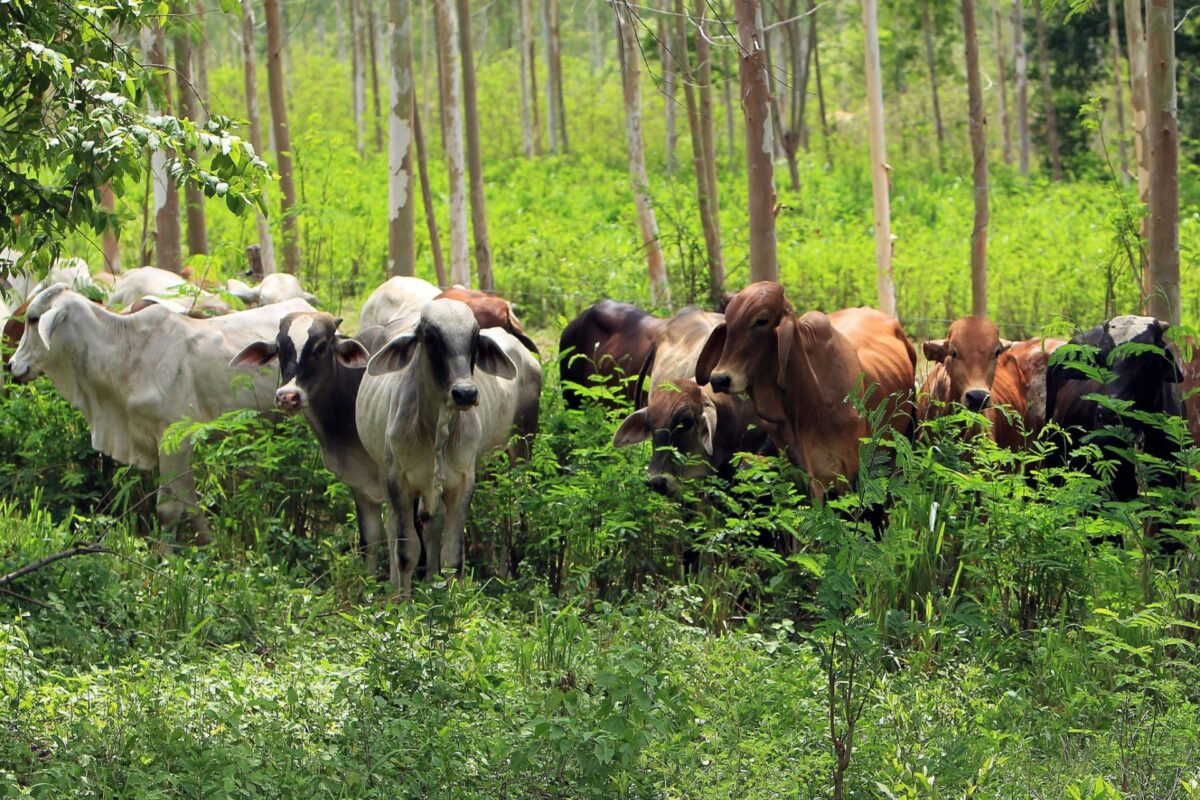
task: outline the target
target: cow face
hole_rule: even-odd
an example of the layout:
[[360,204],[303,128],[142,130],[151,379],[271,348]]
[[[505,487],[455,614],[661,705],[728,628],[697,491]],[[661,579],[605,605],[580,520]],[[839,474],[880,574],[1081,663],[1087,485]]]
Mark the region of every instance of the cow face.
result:
[[923,346],[925,356],[931,362],[941,362],[950,380],[950,397],[972,411],[979,412],[991,406],[991,389],[999,356],[1012,345],[1000,338],[997,326],[988,319],[972,316],[958,319],[951,325],[946,339],[927,341]]
[[457,300],[440,299],[431,301],[422,310],[415,330],[396,336],[369,360],[368,374],[377,375],[404,369],[416,361],[424,372],[425,387],[438,395],[447,408],[466,411],[479,403],[479,391],[474,378],[476,368],[501,378],[515,379],[516,367],[497,341],[481,333],[471,309]]
[[700,385],[710,383],[714,391],[737,394],[753,391],[754,379],[768,376],[775,379],[786,360],[785,348],[780,349],[780,341],[789,342],[795,325],[792,305],[787,301],[781,284],[770,282],[760,282],[751,285],[737,294],[728,304],[725,316],[726,321],[712,331],[698,359],[696,379]]
[[56,331],[60,330],[69,319],[71,302],[76,299],[86,303],[79,295],[69,292],[65,285],[57,284],[40,292],[28,303],[25,314],[25,327],[16,351],[10,360],[9,367],[17,383],[28,383],[42,373],[45,362],[51,352],[52,339]]
[[338,365],[351,368],[364,368],[368,360],[367,350],[358,341],[341,336],[336,332],[341,320],[321,312],[296,312],[283,317],[275,342],[259,341],[247,346],[231,362],[231,367],[256,369],[279,359],[280,385],[275,394],[275,406],[286,413],[295,413],[309,407],[310,397],[336,381]]
[[[1112,400],[1132,402],[1134,409],[1152,412],[1165,411],[1177,414],[1178,409],[1169,407],[1170,403],[1164,403],[1164,388],[1170,394],[1169,384],[1178,384],[1183,378],[1173,353],[1168,346],[1164,335],[1170,324],[1150,317],[1123,316],[1114,318],[1103,324],[1104,334],[1100,344],[1100,357],[1107,360],[1112,376],[1101,392]],[[1098,404],[1096,411],[1096,425],[1100,426],[1117,423],[1118,415],[1111,409]],[[1143,349],[1137,345],[1150,345],[1154,350]]]
[[712,401],[694,381],[683,380],[658,386],[647,407],[628,416],[615,433],[614,446],[623,447],[651,439],[654,447],[648,471],[647,485],[654,491],[668,495],[677,494],[679,480],[706,476],[710,470],[708,459],[713,454],[713,441],[717,424],[717,410]]

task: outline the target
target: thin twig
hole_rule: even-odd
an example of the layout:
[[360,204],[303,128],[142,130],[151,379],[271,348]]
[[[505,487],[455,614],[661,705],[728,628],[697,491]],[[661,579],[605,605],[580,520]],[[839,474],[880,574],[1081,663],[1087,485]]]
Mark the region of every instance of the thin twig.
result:
[[102,553],[114,553],[108,548],[95,543],[83,543],[63,550],[37,560],[6,575],[0,577],[0,587],[3,587],[23,577],[39,570],[51,564],[64,559],[80,555]]

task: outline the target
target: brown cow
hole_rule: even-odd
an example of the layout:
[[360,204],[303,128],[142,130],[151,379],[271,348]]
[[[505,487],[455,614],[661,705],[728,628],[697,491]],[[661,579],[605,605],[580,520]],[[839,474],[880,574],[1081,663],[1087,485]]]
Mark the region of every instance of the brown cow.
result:
[[924,421],[947,413],[952,403],[958,403],[973,411],[980,412],[992,405],[991,389],[999,356],[1010,347],[1012,343],[1001,339],[997,325],[986,318],[970,316],[953,321],[945,339],[926,341],[922,347],[931,367],[920,393],[917,408],[918,421]]
[[[1001,446],[1013,450],[1023,449],[1028,439],[1037,435],[1046,424],[1046,377],[1049,355],[1060,346],[1066,344],[1065,340],[1035,338],[1014,343],[999,356],[991,392],[993,405],[984,413],[992,423],[992,439]],[[1022,421],[1017,425],[1006,412],[1009,408]]]
[[609,300],[603,300],[586,309],[563,329],[559,345],[561,389],[567,408],[580,408],[583,398],[573,385],[588,387],[593,386],[597,375],[602,383],[615,387],[631,403],[635,398],[637,372],[651,350],[657,334],[667,322],[634,306]]
[[910,424],[916,353],[896,319],[869,308],[849,309],[828,314],[812,310],[798,319],[780,284],[772,282],[758,282],[741,291],[727,307],[725,323],[712,331],[697,364],[697,383],[710,383],[715,391],[730,394],[748,393],[776,445],[809,473],[812,495],[819,503],[829,491],[836,491],[840,480],[854,481],[859,469],[859,440],[870,433],[867,423],[847,396],[871,387],[865,405],[872,410],[886,404],[886,422],[904,433]]
[[471,308],[481,329],[495,327],[502,328],[515,337],[532,353],[539,354],[538,348],[524,330],[510,302],[498,296],[484,292],[465,288],[461,286],[453,286],[440,294],[436,299],[442,298],[457,300],[466,304]]

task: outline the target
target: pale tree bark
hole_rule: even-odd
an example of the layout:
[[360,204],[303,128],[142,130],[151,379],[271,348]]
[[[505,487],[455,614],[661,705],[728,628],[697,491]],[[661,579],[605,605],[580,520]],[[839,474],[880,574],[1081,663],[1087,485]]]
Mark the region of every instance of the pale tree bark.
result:
[[710,182],[715,174],[711,167],[712,153],[707,150],[705,128],[709,129],[711,142],[712,121],[702,117],[695,87],[696,79],[692,71],[687,41],[687,27],[684,0],[674,0],[674,42],[690,129],[694,170],[697,183],[698,205],[706,247],[710,299],[714,304],[718,302],[724,290],[725,281],[723,257],[720,236],[719,215],[717,211],[717,186]]
[[267,55],[269,97],[276,151],[276,167],[280,176],[281,204],[281,226],[283,238],[284,268],[286,272],[296,274],[300,264],[300,256],[298,240],[298,227],[295,210],[296,198],[292,162],[292,148],[288,123],[283,66],[283,23],[278,0],[264,0],[268,42]]
[[112,224],[105,227],[102,239],[102,248],[105,270],[115,275],[121,272],[121,256],[115,221],[116,205],[114,193],[110,182],[105,182],[100,189],[100,199],[103,210],[108,214],[113,216]]
[[[175,153],[156,150],[151,155],[151,176],[154,194],[155,240],[155,266],[176,273],[182,272],[181,224],[178,191],[175,179],[168,173],[167,162]],[[160,19],[142,30],[142,43],[146,65],[160,70],[156,78],[166,107],[160,110],[151,98],[148,102],[149,114],[169,113],[172,102],[171,85],[164,72],[167,68],[166,47],[166,35]]]
[[[423,113],[424,118],[429,119],[432,115],[432,100],[434,93],[431,83],[432,75],[434,71],[430,65],[430,41],[433,36],[430,27],[429,14],[430,2],[421,2],[422,11],[421,34],[421,55],[423,90],[422,95],[424,108]],[[437,84],[440,91],[440,76]]]
[[[1149,147],[1147,139],[1147,53],[1142,0],[1125,0],[1124,7],[1130,78],[1132,117],[1134,136],[1134,148],[1139,198],[1144,203],[1148,203],[1149,181]],[[1147,223],[1143,220],[1143,238],[1147,238]]]
[[1127,132],[1125,126],[1125,118],[1124,99],[1118,19],[1115,0],[1107,0],[1110,42],[1113,64],[1113,87],[1115,111],[1117,124],[1117,138],[1119,153],[1119,170],[1122,183],[1128,184]]
[[[712,188],[711,205],[714,219],[718,219],[719,207],[717,200],[719,195],[716,165],[715,134],[712,76],[712,63],[711,46],[706,36],[696,36],[696,46],[698,67],[697,71],[698,85],[697,89],[706,165],[708,170],[708,185]],[[696,0],[694,18],[700,26],[705,26],[708,0]],[[732,121],[729,128],[732,132]]]
[[[736,139],[735,122],[732,99],[734,80],[730,62],[729,48],[721,48],[722,70],[723,79],[722,84],[722,100],[725,113],[726,129],[726,138],[729,163],[731,168],[736,164]],[[699,43],[697,49],[698,61],[700,57]]]
[[637,40],[636,20],[624,2],[614,4],[619,30],[619,49],[622,77],[629,166],[635,204],[648,266],[651,301],[656,306],[670,306],[670,289],[654,211],[649,193],[641,123],[640,52]]
[[922,0],[922,27],[930,86],[932,105],[935,125],[937,146],[937,156],[939,169],[944,169],[944,129],[941,114],[937,79],[936,60],[932,32],[932,27],[929,10],[929,0]]
[[420,179],[424,214],[428,232],[438,287],[449,288],[438,228],[434,209],[426,156],[426,145],[423,133],[420,114],[414,102],[413,109],[413,121],[414,147],[416,154]]
[[[191,42],[186,32],[180,32],[173,37],[176,76],[179,101],[179,115],[200,125],[197,96],[192,79],[192,51]],[[204,204],[205,198],[203,189],[193,183],[187,183],[184,188],[184,204],[187,223],[186,238],[189,255],[207,254],[208,250]],[[189,159],[196,161],[198,153],[193,149],[186,154]]]
[[1038,46],[1039,60],[1047,135],[1047,143],[1051,164],[1052,178],[1056,181],[1061,181],[1063,177],[1058,137],[1056,112],[1053,99],[1044,21],[1040,2],[1034,2],[1035,20],[1035,28]]
[[518,45],[520,52],[520,74],[521,116],[523,152],[527,159],[535,155],[535,150],[540,156],[540,132],[535,133],[537,109],[536,96],[536,86],[531,90],[531,78],[533,74],[533,62],[532,41],[529,0],[518,0]]
[[769,87],[758,0],[734,0],[734,13],[739,41],[741,93],[745,124],[748,195],[750,277],[752,281],[778,281],[775,222],[774,147],[770,108]]
[[469,172],[470,205],[476,272],[479,288],[485,291],[494,291],[494,278],[487,219],[477,105],[475,73],[471,25],[470,0],[457,0],[458,12],[461,23],[459,29],[459,41],[462,64],[462,75],[466,140]]
[[458,22],[453,0],[434,0],[438,59],[441,66],[442,83],[440,96],[444,135],[444,147],[449,178],[449,210],[450,278],[453,284],[471,287],[468,242],[465,161],[463,141],[463,124],[460,99],[461,93],[460,75],[457,57]]
[[1174,29],[1175,21],[1173,0],[1148,0],[1146,10],[1148,133],[1150,156],[1149,195],[1149,230],[1147,284],[1149,314],[1178,326],[1181,318],[1180,295],[1179,195],[1178,168],[1179,137],[1178,132]]
[[877,302],[880,310],[892,316],[896,316],[896,299],[892,267],[892,238],[890,214],[889,181],[890,166],[887,162],[877,17],[877,0],[862,0],[863,23],[865,32],[865,68],[867,91],[875,232]]
[[382,152],[383,146],[383,140],[381,116],[381,100],[377,59],[377,24],[375,4],[375,0],[364,0],[366,7],[368,57],[372,87],[374,132],[375,148],[376,152]]
[[1013,155],[1011,128],[1011,122],[1008,105],[1007,86],[1003,39],[1003,20],[998,0],[993,6],[993,17],[995,36],[995,46],[997,61],[997,81],[999,85],[999,92],[998,96],[1003,146],[1003,156],[1005,164],[1012,165]]
[[595,75],[601,70],[603,59],[603,44],[600,25],[598,7],[603,0],[584,0],[586,7],[586,18],[589,41],[589,60],[591,73]]
[[[255,49],[256,26],[254,6],[256,0],[241,0],[242,18],[242,39],[244,70],[244,83],[247,106],[249,137],[250,142],[256,153],[262,157],[265,153],[262,141],[262,127],[258,101],[257,76]],[[268,220],[261,210],[256,209],[255,214],[263,273],[270,274],[275,271],[275,256],[273,238]],[[263,194],[264,206],[268,199],[267,190],[264,186]]]
[[[199,100],[199,105],[197,121],[203,124],[207,124],[209,117],[208,105],[210,96],[208,75],[207,58],[208,43],[202,40],[201,45],[192,49],[196,76],[195,87]],[[194,6],[199,19],[202,33],[208,29],[204,21],[208,18],[204,0],[196,0]]]
[[563,98],[563,85],[561,58],[559,0],[542,0],[543,35],[545,44],[547,64],[547,87],[549,148],[551,152],[565,154],[569,152]]
[[366,131],[366,79],[365,28],[361,4],[366,0],[349,0],[348,5],[350,20],[350,27],[352,58],[352,100],[356,137],[356,151],[361,156],[365,153]]
[[1013,0],[1012,15],[1014,59],[1014,76],[1017,118],[1019,171],[1022,176],[1027,176],[1030,171],[1031,147],[1031,134],[1029,121],[1028,102],[1027,58],[1024,42],[1024,26],[1022,6],[1022,0]]
[[415,106],[412,76],[412,9],[410,0],[388,0],[388,26],[390,74],[389,108],[388,275],[415,276],[414,236],[414,202],[412,164],[413,113]]
[[[676,61],[674,57],[675,50],[679,45],[675,43],[672,28],[667,21],[669,18],[665,13],[658,16],[658,33],[660,59],[662,66],[662,90],[664,98],[664,119],[666,132],[665,149],[665,163],[668,174],[674,174],[676,167],[677,134],[676,129],[676,94],[675,87]],[[661,10],[670,13],[671,0],[662,0]]]
[[962,0],[961,5],[965,47],[965,59],[968,83],[970,136],[973,162],[974,222],[971,239],[972,315],[986,317],[988,312],[987,285],[987,240],[989,217],[986,119],[980,73],[975,0]]

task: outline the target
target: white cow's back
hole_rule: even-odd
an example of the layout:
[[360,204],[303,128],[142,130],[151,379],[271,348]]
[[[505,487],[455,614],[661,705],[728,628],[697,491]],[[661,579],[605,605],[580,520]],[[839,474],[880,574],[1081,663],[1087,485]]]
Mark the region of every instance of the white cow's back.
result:
[[117,277],[106,303],[110,308],[119,309],[127,308],[147,296],[170,297],[182,294],[192,294],[196,290],[181,275],[154,267],[141,267],[128,270]]
[[380,285],[369,297],[362,307],[359,320],[360,329],[373,325],[383,326],[395,318],[412,315],[420,311],[421,307],[441,293],[441,289],[422,279],[405,276],[395,276]]

